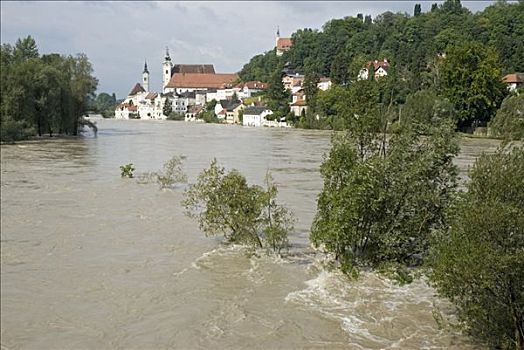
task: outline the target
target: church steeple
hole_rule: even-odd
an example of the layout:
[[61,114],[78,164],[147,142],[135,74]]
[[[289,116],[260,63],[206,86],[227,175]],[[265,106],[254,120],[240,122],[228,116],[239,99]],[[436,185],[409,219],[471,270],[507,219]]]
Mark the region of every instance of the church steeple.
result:
[[147,66],[147,62],[145,61],[143,74],[141,75],[143,76],[142,83],[143,87],[146,92],[149,92],[149,72]]
[[170,62],[171,60],[169,52],[169,49],[166,45],[166,50],[165,59],[166,63],[168,61]]
[[277,26],[277,30],[276,35],[277,39],[281,37],[280,36],[279,26]]
[[172,73],[173,64],[172,64],[170,55],[169,54],[169,49],[166,45],[166,50],[165,59],[163,64],[162,79],[162,92],[171,79]]

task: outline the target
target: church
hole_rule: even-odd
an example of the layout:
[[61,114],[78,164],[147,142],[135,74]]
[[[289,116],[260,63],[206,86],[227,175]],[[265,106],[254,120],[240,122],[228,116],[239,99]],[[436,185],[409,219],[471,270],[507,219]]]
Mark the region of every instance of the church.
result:
[[166,103],[171,105],[171,111],[183,114],[192,106],[202,106],[206,101],[206,93],[210,90],[215,90],[239,80],[239,76],[235,74],[223,73],[216,73],[213,64],[173,64],[167,47],[162,68],[162,85],[161,92],[154,92],[150,90],[150,75],[146,61],[142,75],[142,82],[135,85],[126,98],[115,108],[115,118],[120,119],[165,119],[169,116],[164,115]]

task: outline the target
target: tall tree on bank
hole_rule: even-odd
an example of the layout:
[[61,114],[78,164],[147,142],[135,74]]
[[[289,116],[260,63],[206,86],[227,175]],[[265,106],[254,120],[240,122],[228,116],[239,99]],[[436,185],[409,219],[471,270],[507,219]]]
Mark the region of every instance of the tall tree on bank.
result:
[[459,46],[453,46],[449,48],[441,63],[439,81],[439,92],[453,103],[457,114],[459,128],[467,128],[474,124],[485,125],[493,116],[507,94],[507,89],[501,80],[502,74],[502,68],[497,54],[493,49],[476,42],[469,42]]
[[419,16],[421,13],[421,5],[419,4],[415,4],[414,11],[414,16]]
[[289,91],[285,89],[282,80],[281,66],[279,69],[275,70],[272,75],[266,95],[268,102],[268,107],[274,112],[273,116],[276,118],[287,116],[290,111],[289,103],[290,101],[290,95]]
[[0,104],[2,128],[1,133],[1,141],[12,141],[25,138],[35,134],[41,135],[48,132],[51,136],[55,133],[77,134],[80,117],[86,113],[88,98],[93,96],[98,80],[92,76],[92,66],[85,55],[71,56],[66,57],[56,54],[51,54],[40,57],[34,41],[31,37],[18,40],[14,47],[8,44],[3,44],[1,50],[1,91]]

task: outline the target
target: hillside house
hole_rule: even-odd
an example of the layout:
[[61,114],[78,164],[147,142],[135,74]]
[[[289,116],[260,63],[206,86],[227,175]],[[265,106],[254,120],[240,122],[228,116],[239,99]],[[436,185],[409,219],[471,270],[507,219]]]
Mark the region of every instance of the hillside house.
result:
[[387,72],[390,66],[390,64],[386,58],[381,61],[377,60],[367,62],[366,66],[360,70],[358,76],[358,80],[367,80],[369,77],[369,73],[371,69],[373,69],[374,79],[377,80],[381,77],[387,76]]
[[512,73],[514,74],[509,74],[503,77],[502,81],[506,84],[509,91],[514,91],[519,88],[522,84],[522,80],[518,74]]
[[318,89],[324,91],[328,90],[332,85],[331,79],[326,77],[321,77],[318,83],[317,84]]
[[285,89],[289,90],[293,93],[301,89],[305,78],[302,74],[294,72],[288,72],[283,75],[282,80]]

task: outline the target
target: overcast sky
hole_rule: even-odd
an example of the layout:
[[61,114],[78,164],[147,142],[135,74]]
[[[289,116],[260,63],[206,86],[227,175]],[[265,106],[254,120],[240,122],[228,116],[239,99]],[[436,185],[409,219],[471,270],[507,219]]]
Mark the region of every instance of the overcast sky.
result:
[[[348,1],[331,2],[323,1],[271,1],[249,2],[237,1],[177,2],[95,1],[87,2],[1,1],[1,42],[13,44],[18,37],[34,36],[41,54],[55,52],[66,54],[86,53],[93,65],[95,75],[99,80],[98,92],[115,92],[118,98],[124,98],[135,83],[141,81],[144,59],[148,62],[152,90],[160,91],[161,81],[161,66],[167,45],[174,63],[213,63],[216,71],[224,73],[237,72],[253,56],[274,48],[276,27],[284,37],[301,28],[320,28],[327,20],[364,13],[375,16],[386,11],[413,13],[414,3],[422,3],[422,11],[428,11],[433,1],[370,1],[366,2]],[[475,12],[489,5],[490,1],[462,1],[463,5]]]

